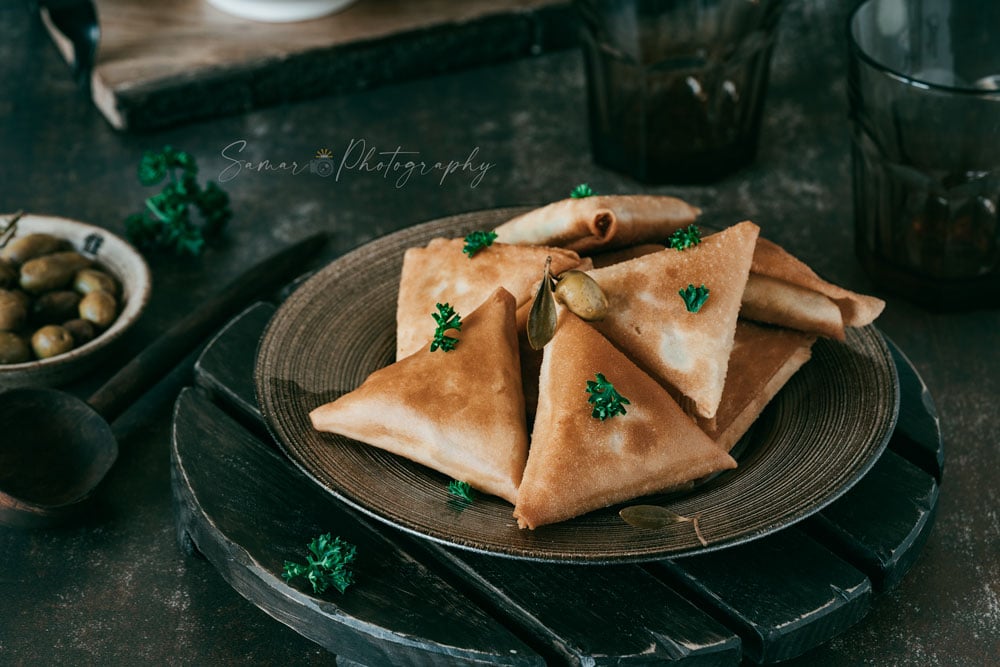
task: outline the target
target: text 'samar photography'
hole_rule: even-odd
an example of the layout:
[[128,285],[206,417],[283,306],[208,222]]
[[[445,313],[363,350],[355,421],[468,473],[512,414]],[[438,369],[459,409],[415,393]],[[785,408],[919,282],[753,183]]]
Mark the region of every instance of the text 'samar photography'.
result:
[[351,172],[377,175],[399,188],[406,186],[412,178],[428,177],[436,179],[440,186],[449,178],[467,178],[469,188],[476,188],[494,164],[480,159],[477,145],[463,158],[440,160],[425,158],[420,150],[406,150],[401,145],[389,150],[382,150],[363,139],[354,138],[347,142],[343,151],[338,154],[326,147],[318,149],[312,157],[299,160],[248,159],[244,154],[249,143],[244,139],[233,141],[220,151],[226,163],[218,175],[219,182],[228,182],[247,172],[262,174],[280,172],[295,175],[306,174],[323,178],[331,178],[337,182]]

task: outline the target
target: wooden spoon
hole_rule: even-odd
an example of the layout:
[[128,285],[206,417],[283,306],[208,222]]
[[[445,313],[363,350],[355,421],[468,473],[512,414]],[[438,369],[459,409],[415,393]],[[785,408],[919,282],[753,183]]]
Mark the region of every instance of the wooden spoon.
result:
[[82,506],[82,502],[90,496],[116,460],[119,448],[108,424],[210,333],[226,322],[246,303],[301,272],[305,261],[326,242],[325,234],[317,234],[298,242],[251,268],[215,297],[204,303],[171,328],[112,377],[85,402],[69,393],[53,389],[18,388],[0,394],[0,523],[22,527],[42,526],[64,519]]

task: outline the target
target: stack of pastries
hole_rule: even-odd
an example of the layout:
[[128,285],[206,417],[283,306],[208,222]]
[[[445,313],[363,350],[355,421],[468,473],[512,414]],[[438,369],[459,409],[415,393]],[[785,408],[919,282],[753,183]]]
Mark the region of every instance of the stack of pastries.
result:
[[[664,491],[738,465],[728,452],[787,381],[808,359],[817,336],[844,340],[846,327],[869,325],[885,306],[881,300],[833,286],[780,247],[759,237],[759,227],[747,220],[678,249],[663,245],[677,230],[690,230],[701,211],[673,197],[636,195],[572,198],[530,211],[493,229],[493,243],[469,253],[463,239],[437,239],[405,253],[398,295],[396,362],[372,373],[356,390],[309,412],[313,427],[391,451],[510,502],[519,527],[532,529],[647,494]],[[595,281],[608,301],[603,319],[587,321],[558,304],[554,332],[541,350],[532,349],[526,332],[529,313],[548,258],[551,276],[582,270]],[[460,327],[447,332],[456,341],[451,349],[436,349],[434,308],[447,302],[461,317]],[[606,381],[623,400],[609,416],[595,409],[594,380]],[[679,293],[698,286],[707,294],[695,307]]]

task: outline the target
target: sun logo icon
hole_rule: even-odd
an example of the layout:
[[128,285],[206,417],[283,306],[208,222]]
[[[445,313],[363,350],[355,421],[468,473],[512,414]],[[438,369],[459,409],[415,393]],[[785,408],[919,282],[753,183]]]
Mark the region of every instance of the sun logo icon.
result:
[[316,151],[314,159],[310,161],[310,171],[322,177],[328,177],[334,172],[333,161],[333,153],[326,148],[322,148]]

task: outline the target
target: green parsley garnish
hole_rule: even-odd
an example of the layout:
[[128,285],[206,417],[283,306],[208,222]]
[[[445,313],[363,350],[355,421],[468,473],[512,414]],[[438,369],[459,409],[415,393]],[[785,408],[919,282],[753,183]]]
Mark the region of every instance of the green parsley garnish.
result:
[[464,237],[465,245],[462,251],[471,258],[478,252],[492,245],[498,235],[492,231],[475,231]]
[[675,230],[669,240],[669,246],[679,251],[695,246],[701,243],[701,232],[697,225],[692,223],[686,227]]
[[457,497],[466,502],[472,502],[474,499],[474,491],[468,482],[453,480],[448,484],[448,492],[452,495]]
[[344,541],[339,537],[334,538],[328,533],[313,539],[308,548],[311,553],[305,557],[308,564],[304,565],[290,561],[285,561],[282,577],[288,582],[299,576],[305,576],[310,582],[315,593],[322,594],[331,584],[342,594],[353,582],[353,573],[349,567],[356,557],[356,547]]
[[582,183],[573,188],[573,189],[570,193],[570,198],[584,198],[592,196],[596,194],[587,183]]
[[596,381],[587,381],[586,391],[590,394],[587,402],[593,406],[592,416],[603,421],[616,415],[626,415],[626,410],[623,405],[628,405],[630,401],[617,392],[612,383],[608,382],[604,375],[596,372]]
[[708,299],[710,291],[704,284],[696,288],[693,284],[689,284],[687,288],[682,289],[678,292],[684,301],[688,312],[697,313]]
[[438,312],[431,314],[437,325],[430,347],[431,352],[435,351],[439,348],[446,352],[453,350],[459,341],[459,339],[446,335],[447,331],[453,329],[457,331],[461,331],[461,318],[448,303],[443,304],[437,303],[436,306]]
[[[232,216],[228,196],[215,182],[209,181],[202,189],[197,182],[198,169],[194,159],[189,153],[166,146],[160,152],[145,151],[138,168],[138,179],[143,186],[154,186],[167,179],[162,191],[145,200],[146,211],[130,215],[124,220],[128,239],[142,249],[161,248],[171,249],[178,255],[199,255],[206,241],[217,237]],[[200,213],[201,223],[196,223],[191,216],[192,207]]]

